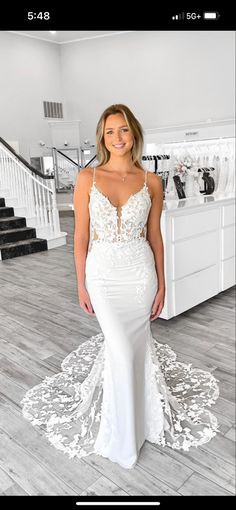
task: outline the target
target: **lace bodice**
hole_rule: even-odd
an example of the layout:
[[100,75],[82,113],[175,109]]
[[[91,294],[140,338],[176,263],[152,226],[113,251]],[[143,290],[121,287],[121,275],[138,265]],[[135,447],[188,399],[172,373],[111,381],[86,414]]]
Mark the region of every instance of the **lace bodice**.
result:
[[123,206],[116,207],[110,202],[109,198],[96,188],[95,173],[95,169],[94,167],[93,178],[93,183],[90,192],[89,213],[90,211],[90,235],[89,252],[94,242],[108,242],[110,243],[119,242],[123,243],[139,239],[146,239],[147,227],[147,221],[151,205],[151,200],[147,185],[147,169],[145,172],[145,181],[143,187],[136,193],[132,194]]

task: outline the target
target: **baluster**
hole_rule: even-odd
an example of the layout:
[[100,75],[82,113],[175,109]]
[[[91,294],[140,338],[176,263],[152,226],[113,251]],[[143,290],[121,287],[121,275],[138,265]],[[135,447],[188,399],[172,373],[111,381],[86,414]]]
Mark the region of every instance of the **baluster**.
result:
[[27,215],[30,216],[29,203],[28,192],[29,194],[28,185],[28,171],[26,174],[25,171],[23,176],[24,182],[24,191],[25,199],[25,203],[27,210]]
[[27,173],[23,171],[22,172],[22,185],[23,189],[24,199],[25,206],[27,210],[27,217],[29,214],[27,204],[27,188],[26,183]]
[[17,179],[17,171],[18,169],[19,168],[15,167],[13,159],[11,158],[9,161],[8,173],[7,182],[7,187],[10,191],[11,198],[12,197],[16,197],[17,195],[16,185]]
[[[21,179],[22,181],[21,173],[21,169],[20,167],[16,165],[17,171],[18,169],[17,184],[19,201],[19,205],[22,205],[22,198],[23,200],[22,194],[22,190]],[[15,166],[14,163],[13,161],[13,166]],[[15,176],[15,172],[14,170],[14,174]],[[16,186],[16,181],[15,184]]]
[[12,159],[11,159],[9,175],[9,188],[11,191],[11,196],[16,197],[18,198],[18,202],[19,202],[18,183],[20,170],[18,165],[14,166],[14,163]]
[[34,190],[35,206],[35,210],[36,216],[37,226],[40,226],[40,214],[39,205],[38,188],[37,183],[35,179],[33,179],[34,185]]
[[20,167],[19,168],[19,182],[20,198],[20,205],[24,205],[24,194],[23,177],[23,173],[24,173]]
[[12,166],[10,157],[7,157],[6,160],[6,165],[5,182],[5,187],[8,189],[10,189],[10,182],[12,174]]
[[39,178],[37,184],[38,188],[39,204],[40,223],[41,226],[43,226],[43,220],[42,199],[42,185],[41,187],[42,180],[43,179]]
[[45,198],[45,189],[46,188],[42,187],[42,198],[43,214],[43,221],[44,225],[47,225],[48,223],[47,212],[47,208]]
[[29,195],[30,191],[29,184],[29,176],[28,171],[25,175],[25,193],[26,205],[28,213],[28,216],[31,217],[32,213],[31,215],[30,202]]
[[3,152],[0,148],[1,167],[0,170],[0,187],[3,188],[4,188],[3,184],[4,176],[4,161],[3,156],[4,158]]
[[7,168],[6,155],[2,150],[2,164],[1,181],[1,187],[4,188],[2,189],[7,188],[6,182]]
[[52,196],[52,209],[53,227],[54,233],[56,234],[60,232],[60,228],[59,215],[57,207],[56,199],[55,184],[54,179],[50,180],[51,184]]
[[32,175],[30,174],[28,174],[29,183],[29,196],[30,204],[31,216],[35,216],[35,204],[34,189],[33,185],[34,181],[33,182]]
[[3,184],[3,188],[7,189],[7,179],[8,173],[7,173],[9,169],[7,161],[7,156],[5,152],[4,157],[4,167]]
[[50,230],[50,233],[54,232],[53,231],[53,224],[52,207],[52,199],[51,201],[52,194],[49,189],[48,191],[47,189],[47,193],[48,209],[48,218]]

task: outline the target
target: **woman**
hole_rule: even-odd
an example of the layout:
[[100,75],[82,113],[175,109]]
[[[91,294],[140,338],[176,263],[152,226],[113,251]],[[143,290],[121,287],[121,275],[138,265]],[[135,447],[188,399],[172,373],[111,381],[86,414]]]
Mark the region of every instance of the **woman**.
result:
[[137,461],[140,449],[145,440],[179,449],[188,450],[190,446],[197,446],[204,443],[216,434],[217,420],[205,407],[213,403],[218,396],[217,382],[211,374],[176,361],[175,353],[167,346],[159,343],[151,335],[150,322],[159,316],[164,305],[165,292],[163,250],[160,222],[163,200],[161,179],[155,175],[144,171],[141,164],[143,137],[141,125],[126,105],[117,104],[106,109],[99,120],[97,128],[97,148],[99,164],[96,168],[88,168],[81,171],[78,177],[74,194],[75,226],[75,264],[77,273],[79,301],[82,308],[88,315],[96,315],[102,331],[88,340],[62,362],[62,373],[47,379],[29,392],[24,399],[24,415],[35,424],[45,425],[47,438],[57,447],[72,457],[81,457],[93,453],[104,456],[126,468],[132,468]]

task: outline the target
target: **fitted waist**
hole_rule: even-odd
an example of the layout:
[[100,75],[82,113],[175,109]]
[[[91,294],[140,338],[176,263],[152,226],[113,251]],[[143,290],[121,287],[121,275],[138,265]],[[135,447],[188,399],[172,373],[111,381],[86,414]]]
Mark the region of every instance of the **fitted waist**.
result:
[[148,240],[144,238],[142,239],[137,239],[126,241],[118,241],[112,242],[97,240],[93,241],[91,248],[88,252],[88,256],[95,257],[99,260],[101,264],[110,264],[110,261],[130,259],[134,262],[140,260],[144,258],[145,260],[147,254],[151,252],[153,256],[153,254]]
[[111,247],[113,246],[119,248],[123,248],[126,246],[133,246],[137,245],[140,246],[140,244],[149,244],[149,242],[146,238],[142,237],[138,238],[137,238],[126,240],[121,240],[109,241],[100,239],[96,239],[92,241],[91,246],[91,250],[94,246],[98,246],[100,245],[105,247]]
[[92,247],[91,251],[89,251],[87,255],[86,266],[87,270],[90,275],[95,273],[101,276],[108,273],[114,269],[133,271],[135,268],[154,267],[155,264],[154,259],[154,255],[148,240],[144,239],[142,240],[135,240],[124,242],[114,242],[114,243],[102,241],[95,241]]

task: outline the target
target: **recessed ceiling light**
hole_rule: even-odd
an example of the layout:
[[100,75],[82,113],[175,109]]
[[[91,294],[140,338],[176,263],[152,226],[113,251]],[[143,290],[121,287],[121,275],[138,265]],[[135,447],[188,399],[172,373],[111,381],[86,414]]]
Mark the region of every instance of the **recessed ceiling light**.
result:
[[51,34],[55,34],[57,32],[55,31],[50,31]]

